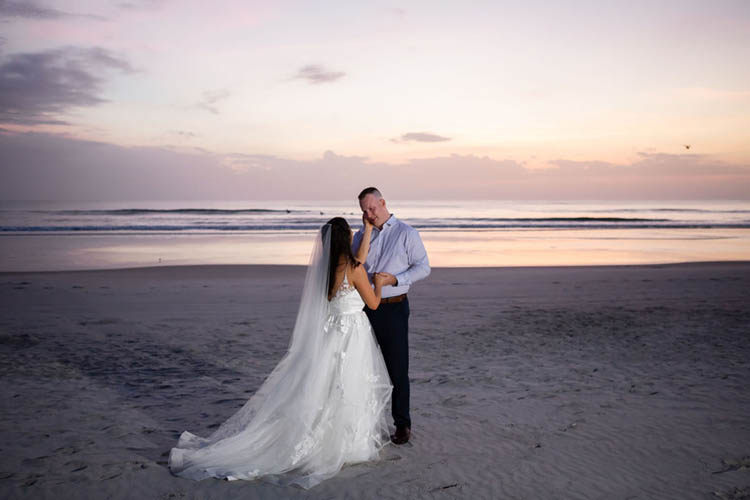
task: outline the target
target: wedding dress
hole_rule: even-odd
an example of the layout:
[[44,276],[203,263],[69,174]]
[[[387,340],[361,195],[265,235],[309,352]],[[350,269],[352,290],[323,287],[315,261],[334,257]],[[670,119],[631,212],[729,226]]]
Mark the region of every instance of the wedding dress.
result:
[[364,302],[345,276],[342,284],[331,301],[327,301],[328,251],[330,232],[324,227],[318,236],[308,270],[297,320],[288,352],[248,402],[206,439],[184,431],[169,456],[169,468],[176,475],[197,480],[209,477],[252,480],[260,478],[281,485],[295,484],[308,489],[339,472],[343,465],[376,459],[381,448],[389,442],[385,411],[391,396],[392,386],[381,354],[368,319],[363,311]]

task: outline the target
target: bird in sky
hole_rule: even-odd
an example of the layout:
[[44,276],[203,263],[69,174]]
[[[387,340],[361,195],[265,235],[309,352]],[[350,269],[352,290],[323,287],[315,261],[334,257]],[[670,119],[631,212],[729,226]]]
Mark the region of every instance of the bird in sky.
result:
[[686,144],[685,143],[684,147],[689,150],[691,146],[692,145]]

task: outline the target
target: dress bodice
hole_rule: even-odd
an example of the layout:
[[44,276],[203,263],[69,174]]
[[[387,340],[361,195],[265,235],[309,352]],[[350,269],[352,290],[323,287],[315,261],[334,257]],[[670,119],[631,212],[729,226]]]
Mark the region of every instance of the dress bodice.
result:
[[334,315],[349,314],[362,311],[365,304],[354,286],[349,284],[348,280],[345,273],[344,279],[333,298],[331,299],[329,307],[330,314]]

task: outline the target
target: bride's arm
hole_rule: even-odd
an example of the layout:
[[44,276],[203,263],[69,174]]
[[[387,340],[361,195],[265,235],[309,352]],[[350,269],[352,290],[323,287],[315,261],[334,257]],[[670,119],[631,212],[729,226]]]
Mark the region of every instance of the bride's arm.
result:
[[364,216],[363,217],[364,228],[362,238],[361,238],[359,247],[355,256],[355,259],[361,263],[364,264],[365,261],[369,252],[370,243],[373,226],[371,222]]
[[372,310],[377,309],[380,303],[383,283],[383,279],[376,275],[375,280],[375,288],[374,291],[369,281],[365,270],[364,269],[364,265],[360,264],[352,270],[352,280],[355,287],[368,308]]

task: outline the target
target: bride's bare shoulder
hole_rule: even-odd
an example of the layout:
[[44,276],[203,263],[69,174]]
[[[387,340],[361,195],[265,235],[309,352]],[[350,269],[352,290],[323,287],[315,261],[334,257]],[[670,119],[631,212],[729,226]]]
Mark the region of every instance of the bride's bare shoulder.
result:
[[366,270],[364,269],[364,265],[360,263],[361,264],[350,266],[349,273],[350,278],[349,280],[352,285],[354,285],[358,283],[363,284],[369,284]]
[[345,278],[349,277],[347,280],[350,285],[352,284],[352,276],[349,265],[339,265],[336,270],[333,278],[334,286],[330,288],[328,295],[328,299],[329,301],[333,299],[341,288],[344,283]]

